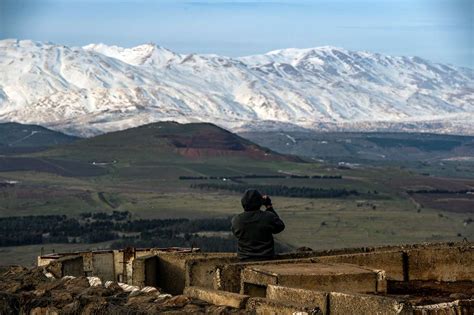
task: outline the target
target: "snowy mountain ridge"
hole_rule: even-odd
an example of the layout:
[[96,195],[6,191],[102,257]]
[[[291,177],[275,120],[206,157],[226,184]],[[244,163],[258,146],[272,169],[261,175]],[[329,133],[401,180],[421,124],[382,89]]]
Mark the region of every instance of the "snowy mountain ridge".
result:
[[260,55],[232,58],[215,55],[179,54],[153,44],[146,44],[131,48],[93,44],[82,47],[75,47],[23,40],[0,40],[0,121],[11,121],[41,125],[68,133],[85,136],[132,127],[155,121],[172,120],[180,122],[208,121],[232,130],[293,129],[374,131],[379,130],[404,131],[425,131],[447,133],[474,134],[474,70],[435,63],[416,57],[394,57],[368,52],[356,52],[328,46],[308,49],[283,49]]

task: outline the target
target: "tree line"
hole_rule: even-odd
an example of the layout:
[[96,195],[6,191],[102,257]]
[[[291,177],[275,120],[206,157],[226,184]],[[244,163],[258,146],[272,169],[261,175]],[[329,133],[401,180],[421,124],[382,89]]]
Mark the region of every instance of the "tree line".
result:
[[70,217],[63,215],[29,216],[0,218],[0,246],[14,246],[49,243],[94,243],[115,240],[119,240],[143,242],[152,241],[172,244],[174,239],[178,245],[187,234],[191,239],[196,233],[204,231],[209,232],[230,231],[231,217],[189,220],[185,218],[169,219],[144,219],[132,220],[129,212],[114,211],[113,213],[83,213],[76,217]]
[[421,189],[419,190],[407,190],[406,192],[409,194],[463,194],[474,193],[474,190],[465,189],[463,190],[456,190],[436,189]]
[[297,179],[342,179],[342,175],[265,175],[249,174],[251,175],[227,176],[179,176],[179,180],[220,180],[227,179],[231,180],[240,179],[292,179],[290,178]]
[[[300,187],[291,187],[280,185],[252,185],[252,189],[256,189],[265,194],[273,196],[281,196],[297,198],[333,198],[346,197],[352,195],[359,195],[358,190],[348,190],[344,188],[337,189],[333,188],[326,189],[322,188]],[[223,190],[241,193],[245,192],[245,190],[249,188],[248,185],[232,184],[208,183],[201,183],[199,184],[191,184],[190,187],[195,189],[208,190]]]

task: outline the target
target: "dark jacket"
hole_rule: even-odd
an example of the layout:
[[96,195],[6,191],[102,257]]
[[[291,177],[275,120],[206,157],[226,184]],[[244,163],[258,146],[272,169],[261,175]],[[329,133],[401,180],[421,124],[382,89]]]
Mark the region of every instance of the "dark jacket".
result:
[[254,190],[247,190],[242,199],[242,205],[245,211],[232,219],[232,231],[238,240],[238,257],[242,259],[269,259],[275,256],[273,234],[279,233],[284,230],[285,226],[283,222],[272,207],[268,208],[264,211],[259,210],[262,205],[262,197],[258,191]]

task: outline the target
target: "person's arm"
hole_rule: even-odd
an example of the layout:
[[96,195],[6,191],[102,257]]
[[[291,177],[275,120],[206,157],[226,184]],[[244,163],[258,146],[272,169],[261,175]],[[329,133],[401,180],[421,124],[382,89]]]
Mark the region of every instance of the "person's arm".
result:
[[281,232],[285,229],[285,225],[283,221],[280,218],[274,209],[272,205],[271,200],[269,196],[264,196],[265,201],[264,206],[265,204],[266,211],[270,212],[273,214],[271,222],[270,222],[272,226],[272,232],[273,234],[277,234]]
[[238,234],[238,230],[239,226],[238,228],[237,218],[235,217],[233,217],[231,221],[231,230],[234,236],[238,238],[239,237]]

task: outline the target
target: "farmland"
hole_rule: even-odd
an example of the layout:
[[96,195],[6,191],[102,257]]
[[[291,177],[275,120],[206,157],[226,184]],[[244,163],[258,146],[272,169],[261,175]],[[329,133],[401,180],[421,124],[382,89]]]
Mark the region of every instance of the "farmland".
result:
[[[336,161],[318,162],[283,156],[227,134],[219,136],[218,150],[212,147],[213,142],[194,141],[180,135],[178,148],[170,144],[171,130],[163,136],[165,125],[161,125],[160,133],[156,134],[158,128],[115,133],[52,147],[48,149],[9,157],[14,159],[29,159],[42,162],[26,163],[26,169],[7,163],[0,172],[0,182],[16,182],[13,186],[0,187],[0,217],[35,215],[66,215],[74,217],[86,212],[129,211],[133,219],[200,218],[223,218],[241,211],[239,191],[230,189],[207,190],[193,188],[192,185],[218,185],[225,188],[235,185],[261,188],[264,194],[265,187],[306,188],[310,191],[345,190],[358,193],[337,196],[316,198],[286,195],[272,197],[277,211],[286,223],[287,229],[277,237],[283,243],[295,247],[307,246],[313,249],[436,241],[452,241],[473,238],[474,199],[469,194],[410,194],[406,191],[423,189],[468,190],[474,188],[474,179],[468,177],[427,175],[413,166],[381,162],[343,167]],[[205,125],[205,133],[208,138],[219,132]],[[471,164],[465,162],[462,166],[468,174],[474,170]],[[199,148],[182,152],[181,143]],[[15,252],[15,248],[2,248],[1,251]],[[24,254],[25,250],[21,246],[16,249]],[[55,166],[44,167],[44,163]],[[53,250],[49,243],[47,250]],[[57,248],[64,249],[64,243]]]

